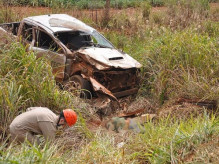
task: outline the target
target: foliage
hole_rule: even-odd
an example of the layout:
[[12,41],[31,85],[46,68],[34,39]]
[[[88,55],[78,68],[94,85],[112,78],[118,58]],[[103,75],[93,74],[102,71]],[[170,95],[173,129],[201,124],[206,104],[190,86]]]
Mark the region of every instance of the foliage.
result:
[[[164,17],[165,13],[156,12],[151,15],[149,21],[141,21],[138,17],[130,19],[126,14],[120,14],[120,17],[116,16],[112,18],[108,28],[118,30],[122,30],[122,33],[106,34],[107,38],[110,40],[119,48],[130,54],[144,65],[142,69],[142,80],[141,95],[146,95],[151,96],[161,104],[170,99],[182,97],[203,99],[218,100],[218,91],[217,86],[219,81],[217,76],[219,67],[218,56],[219,58],[218,49],[218,22],[206,21],[207,18],[202,20],[199,19],[195,20],[192,17],[188,18],[188,23],[189,21],[191,26],[175,22],[175,27],[171,24],[166,24],[167,18]],[[128,36],[126,33],[126,29],[128,29]],[[201,11],[198,15],[202,15]]]
[[89,115],[89,112],[84,113],[83,108],[86,108],[86,106],[83,107],[83,102],[77,102],[77,98],[74,98],[71,93],[65,91],[61,91],[56,84],[50,65],[47,60],[41,58],[37,59],[33,52],[26,52],[24,47],[17,43],[11,44],[11,47],[3,48],[3,50],[0,54],[0,63],[1,67],[0,72],[0,110],[0,130],[2,134],[6,134],[9,124],[15,116],[25,111],[27,107],[34,106],[44,106],[49,108],[58,114],[63,109],[67,108],[71,108],[79,112],[78,109],[73,108],[79,103],[82,105],[77,105],[82,107],[80,112],[84,115],[82,116]]
[[167,1],[169,20],[171,21],[170,23],[171,27],[175,27],[179,26],[181,27],[185,27],[192,24],[194,22],[199,22],[204,19],[206,19],[209,15],[209,10],[210,8],[208,0],[195,0],[187,1],[181,0],[177,1],[173,0],[169,0]]
[[[2,1],[6,4],[15,5],[25,5],[36,6],[53,7],[60,6],[58,7],[69,8],[73,6],[74,6],[80,9],[85,9],[100,8],[104,8],[105,4],[105,0],[54,0],[50,1],[46,0],[14,0],[8,1],[4,0]],[[168,2],[164,0],[111,0],[111,7],[120,9],[124,8],[133,7],[140,7],[141,3],[144,2],[149,3],[153,6],[163,6]],[[176,3],[180,1],[183,2],[180,0],[167,0]],[[207,0],[205,1],[212,2],[218,2],[218,0]]]
[[151,82],[154,83],[154,89],[152,92],[156,95],[163,96],[168,99],[169,98],[177,97],[181,96],[208,99],[217,99],[218,90],[213,89],[218,85],[217,75],[217,71],[219,67],[218,58],[218,47],[215,38],[210,38],[206,35],[194,34],[196,32],[192,30],[186,30],[186,31],[175,33],[166,33],[165,36],[158,39],[150,44],[150,50],[148,56],[149,60],[149,66],[147,70],[153,70],[149,73],[151,76]]
[[141,7],[142,9],[142,17],[146,19],[149,19],[150,14],[151,10],[151,5],[147,3],[143,3]]
[[[195,152],[198,147],[203,143],[210,142],[213,138],[213,134],[218,136],[218,120],[214,117],[210,117],[204,113],[204,117],[202,116],[196,119],[195,120],[192,116],[190,120],[177,122],[178,121],[172,121],[175,123],[171,123],[171,119],[165,119],[156,124],[149,123],[145,125],[145,133],[137,136],[132,140],[131,144],[127,146],[128,153],[132,152],[130,154],[131,159],[138,159],[139,161],[143,161],[151,163],[181,163],[186,162],[188,155],[194,151]],[[192,162],[208,162],[201,159],[197,159],[197,161]],[[200,156],[194,153],[195,155]]]
[[11,8],[8,8],[6,5],[6,7],[1,4],[0,5],[0,23],[11,22],[16,21],[14,20],[18,20],[18,15],[17,15],[13,12]]
[[[172,32],[165,27],[144,34],[144,37],[138,39],[134,37],[111,35],[109,39],[118,46],[123,45],[122,49],[134,57],[144,65],[142,69],[142,86],[141,90],[143,95],[153,96],[156,100],[162,104],[166,100],[179,97],[206,99],[217,100],[219,95],[217,87],[219,81],[218,80],[219,59],[217,39],[218,31],[218,23],[209,22],[192,29],[190,28],[179,31]],[[136,51],[136,46],[139,49]]]
[[[90,142],[76,149],[70,148],[66,149],[58,142],[39,146],[33,145],[29,145],[27,142],[20,145],[10,144],[11,145],[1,144],[0,149],[0,162],[3,163],[109,163],[170,163],[172,162],[177,163],[192,162],[207,163],[211,161],[217,162],[218,157],[215,153],[214,158],[206,157],[204,155],[207,149],[215,139],[219,137],[219,119],[213,115],[211,116],[205,114],[197,118],[190,117],[186,120],[176,121],[173,119],[160,119],[158,123],[149,122],[144,125],[145,132],[141,134],[128,133],[123,135],[121,134],[108,133],[103,131],[97,131]],[[205,143],[205,148],[202,152],[199,148]],[[197,155],[196,151],[201,151],[202,153]],[[192,154],[194,158],[189,159],[190,154]]]
[[[104,8],[105,6],[105,0],[51,0],[53,1],[45,0],[13,0],[9,1],[3,0],[1,1],[5,4],[18,6],[23,5],[21,6],[27,5],[37,7],[35,6],[50,7],[55,8],[59,7],[64,8],[70,8],[75,7],[79,9],[95,9]],[[167,5],[175,3],[175,4],[178,3],[184,2],[182,3],[190,2],[191,1],[177,0],[132,0],[111,0],[111,2],[110,3],[112,8],[123,9],[123,8],[136,7],[141,7],[142,4],[147,3],[154,7],[157,6],[163,6],[167,4]],[[206,2],[218,2],[218,0],[197,0],[198,3],[201,2],[204,4]],[[195,0],[192,1],[195,2]]]
[[65,161],[63,157],[60,157],[60,152],[56,151],[58,150],[58,146],[54,144],[55,145],[51,145],[47,144],[44,146],[43,147],[35,145],[32,145],[28,143],[24,143],[21,145],[16,145],[12,144],[8,147],[6,149],[6,144],[2,144],[0,148],[0,163],[13,163],[17,164],[22,163],[54,163],[60,163]]
[[[60,141],[50,145],[38,146],[25,143],[21,145],[8,144],[1,142],[0,151],[0,163],[108,163],[213,163],[217,163],[218,160],[217,153],[214,158],[214,153],[218,151],[217,145],[218,137],[219,123],[218,116],[205,113],[196,117],[187,118],[186,120],[178,120],[178,118],[160,118],[155,122],[149,122],[144,125],[145,132],[142,134],[112,134],[105,131],[97,131],[93,134],[86,126],[86,119],[83,117],[93,113],[86,109],[89,107],[79,99],[75,98],[72,94],[61,90],[56,85],[49,62],[44,59],[36,59],[34,53],[25,51],[25,47],[15,43],[9,47],[1,48],[0,53],[0,130],[1,137],[6,137],[8,126],[14,117],[25,110],[28,106],[46,106],[57,112],[66,107],[74,109],[82,113],[79,118],[79,125],[78,139],[83,140],[83,144],[79,143],[69,136],[71,144],[68,144],[65,137],[60,137]],[[180,0],[178,1],[168,1],[168,7],[169,11],[174,11],[170,14],[165,12],[153,13],[146,12],[147,20],[143,19],[144,9],[148,12],[150,8],[144,8],[143,4],[140,13],[131,17],[124,12],[111,18],[107,28],[98,27],[105,32],[106,37],[120,49],[131,55],[143,65],[141,69],[141,86],[138,96],[149,98],[160,105],[168,101],[181,97],[203,100],[209,99],[218,101],[219,96],[218,83],[219,57],[218,50],[219,22],[212,22],[209,10],[208,1],[192,1],[188,5],[187,1]],[[80,8],[89,8],[88,1],[63,1],[59,0],[60,6],[68,7],[77,3]],[[17,15],[13,15],[11,11],[5,10],[0,12],[1,21],[9,20],[17,20]],[[119,8],[128,7],[129,1],[121,1],[115,1],[121,5],[116,4]],[[34,5],[39,5],[36,3],[43,3],[47,6],[53,6],[54,1],[35,1]],[[156,3],[163,5],[163,1],[150,1],[152,5]],[[93,22],[87,18],[82,18],[91,24]],[[125,143],[121,148],[117,144]],[[145,1],[144,5],[148,5],[149,1]],[[74,132],[67,132],[73,136]],[[114,1],[110,1],[113,7]],[[133,2],[133,5],[139,6]]]

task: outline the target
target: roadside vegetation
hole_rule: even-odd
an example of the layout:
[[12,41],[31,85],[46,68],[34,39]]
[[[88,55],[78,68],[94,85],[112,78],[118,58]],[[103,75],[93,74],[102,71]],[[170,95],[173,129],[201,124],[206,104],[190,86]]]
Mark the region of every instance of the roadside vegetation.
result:
[[[36,56],[31,52],[26,52],[24,47],[18,43],[13,43],[11,40],[12,44],[10,45],[6,45],[7,47],[2,46],[0,56],[0,63],[1,67],[0,74],[1,83],[0,88],[0,109],[1,107],[0,116],[0,125],[1,139],[7,136],[9,123],[12,122],[13,118],[17,115],[25,111],[27,107],[34,106],[45,106],[52,109],[58,114],[61,109],[73,108],[77,106],[81,108],[80,112],[83,116],[87,116],[90,114],[88,110],[85,109],[86,105],[81,102],[70,93],[66,91],[61,91],[57,85],[53,76],[50,65],[45,59],[36,59]],[[77,109],[75,109],[78,113]]]
[[3,143],[0,148],[0,154],[1,152],[0,161],[3,163],[76,163],[191,163],[195,162],[200,163],[217,163],[218,159],[218,145],[219,120],[213,115],[204,114],[197,118],[190,117],[187,121],[180,121],[169,119],[160,119],[159,123],[155,124],[151,122],[145,124],[145,133],[141,134],[125,134],[118,136],[112,134],[105,131],[97,131],[94,135],[92,139],[84,139],[85,144],[81,145],[75,149],[69,145],[67,148],[62,143],[58,141],[50,145],[41,146],[31,145],[27,143],[20,145],[15,145],[13,144],[8,146]]
[[[9,2],[7,1],[3,1],[7,4],[8,3],[14,5],[24,5],[35,6],[54,7],[61,6],[66,8],[75,7],[79,9],[97,9],[104,8],[105,6],[106,1],[104,0],[67,0],[69,1],[63,0],[55,0],[51,1],[41,0],[14,0]],[[119,8],[119,9],[131,7],[139,7],[141,4],[146,2],[149,3],[154,6],[160,6],[164,5],[164,0],[110,0],[111,7],[114,8]]]
[[[2,1],[6,4],[12,5],[16,5],[18,6],[22,5],[26,6],[27,5],[37,7],[41,6],[44,7],[60,7],[68,8],[75,7],[79,9],[97,9],[104,8],[105,6],[106,1],[104,0],[59,0],[48,1],[46,0],[16,0],[8,1],[4,0]],[[132,7],[139,7],[144,3],[148,3],[153,6],[163,6],[166,4],[168,4],[175,1],[176,2],[177,0],[132,0],[110,0],[111,7],[120,9]],[[208,0],[208,2],[216,2],[219,0]]]
[[[149,122],[144,125],[144,133],[136,134],[129,132],[118,134],[111,133],[103,129],[92,132],[86,125],[86,121],[95,111],[84,101],[80,100],[71,93],[61,90],[56,84],[48,61],[44,59],[36,59],[32,52],[26,52],[24,47],[18,43],[2,44],[0,50],[0,131],[1,135],[0,158],[0,163],[196,163],[214,163],[218,162],[219,118],[217,113],[218,107],[209,109],[201,107],[185,117],[170,115],[159,117],[154,121]],[[135,6],[137,13],[131,15],[126,12],[115,13],[106,23],[101,17],[95,22],[84,16],[77,16],[82,20],[100,30],[115,46],[131,55],[143,65],[141,72],[141,86],[136,99],[145,98],[153,105],[153,111],[159,115],[160,109],[169,110],[174,105],[175,101],[181,98],[199,101],[206,101],[215,102],[218,106],[219,94],[219,81],[218,77],[219,63],[219,10],[218,5],[212,9],[208,0],[176,1],[167,1],[165,10],[153,11],[152,6],[156,3],[162,6],[164,2],[160,1],[148,1],[140,6]],[[21,145],[9,144],[8,127],[15,116],[24,111],[28,106],[45,106],[52,109],[57,113],[64,108],[72,108],[79,113],[80,119],[76,126],[60,136],[54,143],[38,146],[25,143]],[[15,21],[22,20],[10,8],[0,11],[0,23],[6,20]],[[24,5],[33,5],[33,1],[24,1]],[[66,3],[82,3],[82,1],[62,1]],[[43,3],[34,6],[50,6],[42,4],[48,1],[36,1]],[[115,2],[132,2],[130,1],[111,1],[111,6]],[[179,113],[179,104],[174,112]],[[101,5],[105,5],[105,1],[99,1]],[[68,8],[61,12],[68,13]],[[93,2],[84,0],[84,3]]]

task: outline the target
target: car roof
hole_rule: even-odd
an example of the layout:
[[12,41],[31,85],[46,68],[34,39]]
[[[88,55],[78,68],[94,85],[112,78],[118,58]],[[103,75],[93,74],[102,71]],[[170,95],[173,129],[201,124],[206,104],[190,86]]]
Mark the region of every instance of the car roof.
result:
[[[83,29],[91,30],[95,30],[93,28],[87,25],[81,21],[73,17],[66,14],[50,14],[48,15],[42,15],[30,17],[24,18],[24,20],[39,26],[41,27],[48,32],[53,33],[59,32],[74,31],[70,28],[68,28],[59,26],[50,26],[52,25],[48,22],[52,19],[57,19],[70,22],[75,24],[79,24],[81,28],[82,25],[83,27]],[[80,28],[78,28],[78,31],[80,31]]]

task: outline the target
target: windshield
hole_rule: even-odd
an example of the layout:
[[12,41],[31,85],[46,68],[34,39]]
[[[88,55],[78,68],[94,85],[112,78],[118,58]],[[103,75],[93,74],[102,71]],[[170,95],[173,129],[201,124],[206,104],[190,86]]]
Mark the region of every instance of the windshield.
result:
[[95,38],[91,38],[94,40],[95,39],[97,44],[103,45],[103,46],[111,48],[114,48],[114,46],[102,35],[95,30],[94,30],[91,35]]
[[65,46],[71,50],[77,50],[83,47],[91,47],[108,48],[114,48],[114,46],[102,35],[95,30],[92,31],[92,32],[88,34],[89,33],[79,31],[75,31],[61,32],[55,34],[55,35]]

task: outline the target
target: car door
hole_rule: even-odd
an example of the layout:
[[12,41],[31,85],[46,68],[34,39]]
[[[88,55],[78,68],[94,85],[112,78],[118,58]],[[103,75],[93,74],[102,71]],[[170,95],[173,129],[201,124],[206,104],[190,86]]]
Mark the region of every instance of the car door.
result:
[[65,73],[66,55],[65,57],[64,51],[61,47],[55,40],[51,35],[40,29],[36,28],[34,28],[33,31],[33,40],[30,46],[30,49],[34,51],[37,57],[45,57],[49,59],[51,63],[53,74],[54,74],[57,81],[63,81]]
[[22,40],[21,40],[23,45],[27,46],[28,48],[31,43],[33,39],[33,25],[30,24],[26,22],[22,22],[20,26],[21,26],[20,29],[22,29],[18,32],[18,37],[20,38],[19,36],[22,36]]

